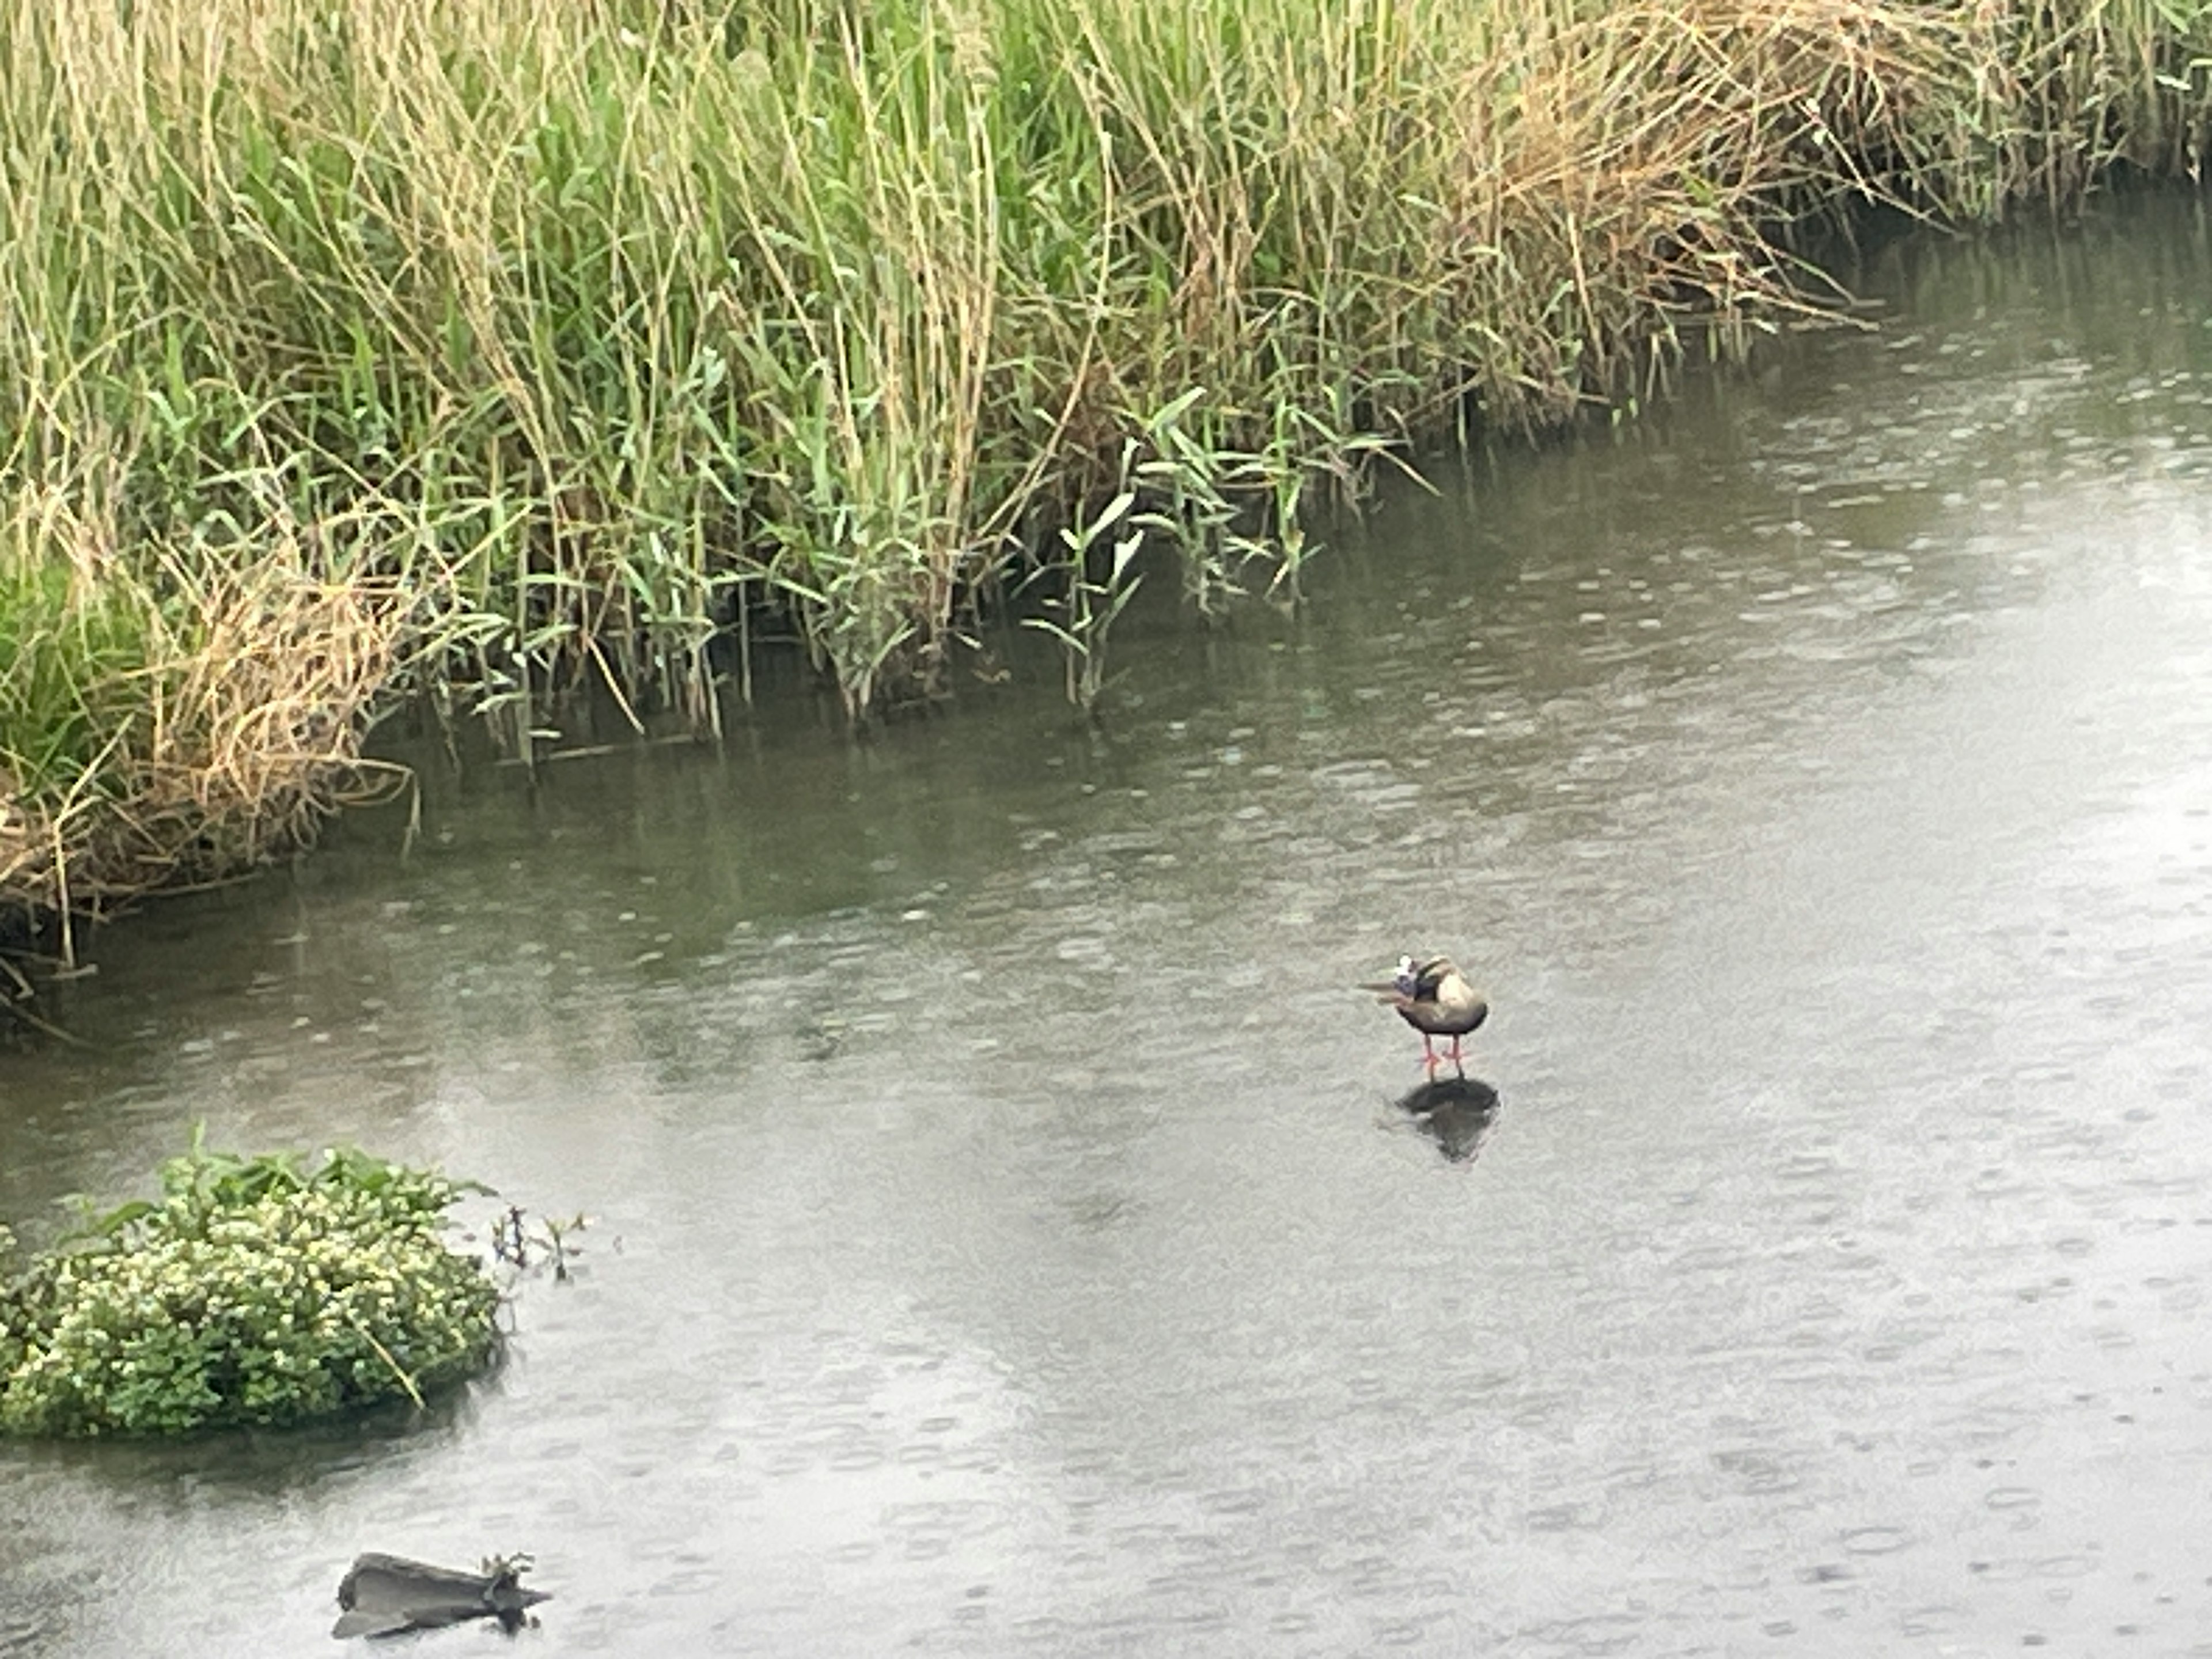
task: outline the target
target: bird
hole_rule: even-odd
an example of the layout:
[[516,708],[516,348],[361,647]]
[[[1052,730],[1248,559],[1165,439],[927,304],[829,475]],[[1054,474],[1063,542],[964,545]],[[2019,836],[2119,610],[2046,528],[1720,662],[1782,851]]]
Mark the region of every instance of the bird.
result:
[[[1395,1008],[1405,1021],[1423,1035],[1425,1063],[1431,1074],[1444,1058],[1463,1071],[1461,1041],[1483,1024],[1489,1012],[1488,1002],[1448,957],[1417,957],[1403,955],[1391,981],[1363,984],[1359,988],[1380,994],[1380,1000]],[[1449,1054],[1439,1057],[1434,1048],[1434,1039],[1445,1036],[1451,1038]]]

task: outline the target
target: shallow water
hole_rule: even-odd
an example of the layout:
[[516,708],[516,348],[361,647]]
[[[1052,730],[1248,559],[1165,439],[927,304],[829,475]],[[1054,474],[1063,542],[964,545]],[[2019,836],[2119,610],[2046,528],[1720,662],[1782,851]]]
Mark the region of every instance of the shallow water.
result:
[[[404,859],[393,815],[356,820],[325,854],[244,890],[159,907],[111,933],[57,1012],[92,1047],[0,1055],[0,1213],[35,1219],[64,1191],[121,1192],[204,1120],[223,1146],[362,1144],[486,1178],[534,1209],[595,1217],[575,1282],[524,1284],[504,1369],[434,1417],[171,1447],[0,1447],[0,1652],[50,1656],[326,1652],[336,1581],[362,1548],[466,1564],[494,1550],[536,1553],[543,1654],[1247,1654],[2186,1651],[2212,1648],[2212,249],[2193,201],[2109,206],[2085,230],[1896,246],[1861,278],[1884,324],[1790,346],[1759,376],[1695,382],[1634,428],[1492,460],[1335,532],[1298,619],[1252,608],[1215,633],[1133,612],[1103,728],[1071,720],[1042,670],[848,744],[773,707],[727,745],[426,775],[424,842]],[[1493,994],[1463,1096],[1419,1098],[1415,1037],[1351,988],[1410,949],[1454,951]],[[500,1640],[488,1629],[429,1638],[458,1653]]]

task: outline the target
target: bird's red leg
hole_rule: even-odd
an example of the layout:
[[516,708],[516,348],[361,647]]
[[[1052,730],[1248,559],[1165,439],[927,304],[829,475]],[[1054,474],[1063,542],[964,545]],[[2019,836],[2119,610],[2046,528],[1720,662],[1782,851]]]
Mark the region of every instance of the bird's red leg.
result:
[[1431,1076],[1441,1062],[1440,1057],[1436,1054],[1433,1049],[1431,1035],[1424,1031],[1424,1066]]

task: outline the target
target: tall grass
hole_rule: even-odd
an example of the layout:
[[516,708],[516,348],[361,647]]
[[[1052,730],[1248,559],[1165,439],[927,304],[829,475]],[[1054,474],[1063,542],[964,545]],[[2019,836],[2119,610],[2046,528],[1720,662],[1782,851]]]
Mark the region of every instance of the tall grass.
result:
[[[266,580],[262,569],[399,628],[377,651],[512,715],[520,741],[545,690],[589,675],[624,699],[714,719],[713,636],[726,629],[791,628],[855,712],[929,690],[973,608],[1024,580],[1068,650],[1071,695],[1090,696],[1127,574],[1126,528],[1095,534],[1108,505],[1180,556],[1187,592],[1209,608],[1243,587],[1294,588],[1313,492],[1357,489],[1377,452],[1480,425],[1532,428],[1629,392],[1686,353],[1727,353],[1823,298],[1777,233],[1874,198],[1948,217],[1989,217],[2025,197],[2069,202],[2118,160],[2194,172],[2206,131],[2212,4],[2172,0],[128,0],[64,7],[0,0],[0,504],[17,574],[0,583],[0,629],[37,633],[84,684],[62,696],[48,666],[17,673],[6,750],[19,800],[51,800],[51,757],[107,744],[166,659],[221,631],[172,612]],[[282,605],[260,655],[312,650]]]

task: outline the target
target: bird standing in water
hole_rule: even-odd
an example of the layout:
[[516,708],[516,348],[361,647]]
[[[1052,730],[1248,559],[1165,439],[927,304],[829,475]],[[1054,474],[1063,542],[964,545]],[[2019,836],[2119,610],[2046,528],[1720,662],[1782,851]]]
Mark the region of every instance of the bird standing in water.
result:
[[[1487,1001],[1449,957],[1436,957],[1422,959],[1402,956],[1393,981],[1363,985],[1359,988],[1373,991],[1423,1036],[1425,1064],[1432,1073],[1444,1058],[1463,1071],[1461,1041],[1483,1024],[1489,1011]],[[1435,1038],[1446,1036],[1451,1039],[1449,1054],[1439,1056],[1433,1047]]]

